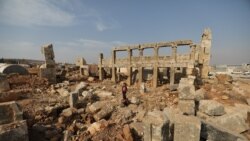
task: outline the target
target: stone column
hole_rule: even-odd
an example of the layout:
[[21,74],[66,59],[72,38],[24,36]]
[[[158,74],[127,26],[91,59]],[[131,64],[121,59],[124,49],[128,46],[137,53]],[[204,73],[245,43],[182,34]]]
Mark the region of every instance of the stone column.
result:
[[190,56],[190,60],[195,61],[195,57],[196,45],[190,45],[191,51]]
[[173,66],[175,62],[176,64],[177,59],[176,61],[177,51],[177,46],[173,46],[172,49],[172,54],[171,58],[172,56],[172,61],[173,63],[171,68],[170,69],[170,85],[174,85],[175,77],[175,67]]
[[209,66],[211,54],[210,49],[211,51],[211,44],[212,38],[212,34],[210,29],[205,29],[202,36],[201,43],[201,50],[200,54],[202,55],[201,57],[203,61],[203,65],[201,70],[201,74],[202,78],[208,78]]
[[103,55],[104,54],[100,53],[99,60],[99,80],[103,80],[103,66],[102,68]]
[[138,68],[138,75],[139,79],[138,77],[139,81],[139,83],[140,85],[143,81],[143,69],[142,65],[143,53],[143,49],[139,49],[140,62],[141,62]]
[[117,73],[116,75],[116,69],[115,65],[116,61],[116,52],[114,49],[112,52],[112,81],[115,82],[116,82],[117,78],[116,80]]
[[190,60],[187,68],[186,71],[187,76],[193,75],[192,74],[194,68],[195,62],[195,47],[197,46],[193,45],[190,45],[190,50],[191,48],[190,55]]
[[129,86],[132,85],[132,64],[131,63],[132,59],[131,61],[132,57],[132,49],[128,48],[128,60],[129,64],[127,69],[128,75],[127,83]]
[[157,88],[158,82],[157,84],[158,80],[158,51],[159,49],[157,45],[154,47],[154,58],[155,62],[154,62],[153,77],[153,87],[156,88]]

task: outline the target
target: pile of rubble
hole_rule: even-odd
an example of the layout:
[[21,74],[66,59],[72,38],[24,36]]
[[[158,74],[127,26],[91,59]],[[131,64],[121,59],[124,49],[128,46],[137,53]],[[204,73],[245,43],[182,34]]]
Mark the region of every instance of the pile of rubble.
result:
[[[184,139],[188,141],[218,140],[222,141],[249,140],[250,108],[247,104],[248,92],[247,87],[250,83],[238,80],[234,80],[229,77],[221,80],[220,76],[212,80],[206,80],[203,86],[195,86],[195,77],[191,76],[181,79],[177,91],[170,91],[168,87],[164,86],[154,89],[144,83],[139,86],[129,86],[127,95],[130,102],[128,106],[122,105],[121,84],[116,84],[109,80],[99,82],[93,77],[84,78],[84,81],[74,80],[66,80],[62,82],[49,85],[47,81],[33,77],[14,75],[8,77],[4,76],[1,77],[1,97],[6,93],[14,93],[19,94],[18,90],[29,89],[22,98],[14,99],[16,101],[0,103],[0,140],[8,140],[10,141],[21,140],[25,141],[32,140],[44,141],[49,140],[57,141],[62,140],[66,141],[87,140],[97,141],[102,140],[126,140],[130,141],[137,140],[143,140],[147,141],[158,140],[169,140],[180,141]],[[238,94],[246,99],[237,98]],[[5,102],[10,100],[5,97]]]

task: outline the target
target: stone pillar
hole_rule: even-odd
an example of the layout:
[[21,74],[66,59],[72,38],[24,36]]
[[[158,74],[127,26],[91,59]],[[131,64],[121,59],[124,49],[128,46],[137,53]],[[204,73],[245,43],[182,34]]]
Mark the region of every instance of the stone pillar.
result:
[[190,57],[190,61],[191,59],[194,63],[195,60],[195,57],[196,45],[190,45],[191,50]]
[[153,72],[153,87],[156,88],[158,84],[157,81],[158,83],[158,51],[159,49],[157,45],[156,46],[154,49],[154,60],[155,60]]
[[115,65],[116,61],[116,52],[114,49],[112,52],[112,81],[115,82],[116,82],[116,75],[117,77],[116,73],[116,69]]
[[203,61],[203,66],[201,70],[201,77],[204,78],[208,78],[209,66],[211,54],[210,52],[211,48],[212,34],[210,29],[205,29],[202,36],[201,43],[201,49],[200,51],[201,57]]
[[132,85],[132,64],[131,63],[132,59],[131,61],[132,57],[132,49],[128,48],[128,60],[129,64],[127,69],[128,75],[127,83],[129,86]]
[[141,64],[142,64],[143,54],[143,49],[139,49],[140,62],[141,62],[139,67],[138,68],[138,75],[139,83],[140,85],[143,81],[143,68]]
[[99,60],[99,80],[103,80],[103,66],[102,68],[103,55],[104,54],[100,53]]
[[42,55],[43,53],[45,57],[45,63],[43,67],[41,69],[40,67],[40,72],[39,76],[43,78],[47,78],[50,84],[51,83],[56,83],[56,64],[54,58],[55,58],[53,49],[53,45],[51,44],[44,46],[41,48]]
[[174,85],[175,79],[175,67],[173,66],[175,62],[176,64],[177,59],[176,61],[177,51],[177,46],[173,46],[172,49],[172,54],[171,58],[172,56],[172,61],[173,63],[171,68],[170,69],[170,85]]

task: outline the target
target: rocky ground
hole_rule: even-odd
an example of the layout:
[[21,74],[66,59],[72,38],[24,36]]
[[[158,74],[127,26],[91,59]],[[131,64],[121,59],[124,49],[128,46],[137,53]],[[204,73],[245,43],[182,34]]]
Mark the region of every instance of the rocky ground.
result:
[[[34,76],[22,76],[16,75],[8,76],[8,80],[11,86],[11,90],[1,94],[0,102],[15,100],[19,104],[22,109],[25,121],[27,120],[30,141],[43,141],[76,140],[97,141],[101,140],[106,141],[115,140],[122,141],[143,140],[143,127],[142,122],[147,114],[147,112],[154,111],[162,111],[166,108],[178,109],[178,104],[179,100],[178,91],[170,91],[168,85],[161,86],[156,89],[152,89],[149,82],[145,83],[146,90],[141,88],[139,84],[128,86],[128,98],[131,102],[127,107],[121,104],[122,95],[121,94],[121,84],[124,82],[114,83],[107,79],[101,82],[97,78],[91,77],[82,77],[78,75],[78,70],[67,75],[66,80],[60,83],[49,85],[47,81]],[[206,102],[200,100],[200,105],[205,105],[205,108],[200,107],[196,114],[199,118],[214,122],[222,126],[226,126],[228,129],[241,134],[250,139],[249,120],[250,114],[248,118],[246,113],[250,113],[250,80],[245,79],[233,78],[226,75],[219,75],[213,79],[204,80],[204,84],[200,86],[204,91],[204,99],[217,102],[223,106],[222,114],[216,115],[209,115],[210,111],[207,112]],[[78,93],[78,101],[71,106],[72,102],[69,97],[72,96],[72,93]],[[227,120],[232,120],[232,125],[228,125]]]

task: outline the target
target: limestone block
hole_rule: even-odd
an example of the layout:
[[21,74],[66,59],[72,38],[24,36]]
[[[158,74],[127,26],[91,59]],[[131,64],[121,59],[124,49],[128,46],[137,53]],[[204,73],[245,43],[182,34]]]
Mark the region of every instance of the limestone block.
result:
[[19,108],[16,102],[14,101],[10,102],[8,102],[0,103],[0,124],[5,124],[20,120],[24,119],[23,118],[23,114],[21,110]]
[[237,133],[241,133],[249,129],[249,125],[248,124],[244,118],[242,114],[234,113],[232,114],[228,114],[221,116],[217,118],[216,118],[214,122],[221,126],[230,130]]
[[95,94],[99,97],[103,98],[112,97],[113,95],[113,93],[108,91],[95,91]]
[[136,104],[136,105],[140,103],[140,99],[136,97],[132,97],[130,101],[132,104]]
[[91,113],[95,113],[99,111],[106,103],[102,101],[98,101],[92,104],[88,107]]
[[89,126],[87,130],[89,131],[91,135],[93,135],[97,132],[101,130],[107,126],[108,124],[106,120],[103,119],[97,122],[95,122]]
[[148,112],[142,122],[143,122],[144,126],[144,141],[163,141],[161,140],[168,141],[169,139],[169,120],[168,118],[163,112],[159,111],[151,111],[153,112]]
[[6,77],[4,75],[0,75],[0,92],[1,92],[5,91],[10,90],[10,86],[8,82]]
[[77,105],[78,99],[78,93],[76,92],[71,92],[69,96],[69,104],[71,108],[75,107]]
[[59,88],[61,89],[57,89],[57,92],[61,95],[59,96],[65,97],[69,96],[69,91],[68,90],[64,88]]
[[79,95],[87,88],[88,84],[84,82],[81,82],[76,86],[75,91],[78,92]]
[[207,121],[203,120],[201,120],[202,125],[201,126],[201,138],[205,140],[218,141],[247,141],[247,139],[243,136],[234,132],[224,128],[223,126],[219,126],[219,125],[212,122]]
[[39,76],[42,78],[44,78],[49,79],[47,80],[51,83],[56,83],[56,69],[54,68],[40,68],[40,72]]
[[193,116],[189,116],[177,115],[176,118],[174,128],[174,141],[184,141],[182,140],[189,141],[200,141],[200,139],[201,123],[199,119]]
[[178,88],[179,94],[179,99],[184,100],[194,100],[195,98],[195,87],[193,85],[189,85],[189,87],[187,84],[186,86],[180,87]]
[[178,108],[185,114],[190,115],[195,115],[195,101],[193,100],[179,100],[178,104]]
[[99,119],[104,119],[109,117],[112,113],[114,111],[114,107],[112,105],[108,104],[104,106],[99,112],[94,115],[94,119],[97,121],[101,120]]
[[27,141],[29,140],[28,133],[28,129],[27,124],[25,120],[20,120],[22,121],[17,121],[7,124],[0,125],[0,140],[3,141]]
[[132,122],[130,125],[131,129],[134,130],[137,135],[142,136],[144,131],[144,124],[141,122]]
[[195,100],[198,101],[203,100],[205,96],[206,92],[203,88],[200,89],[195,91]]
[[225,114],[224,107],[223,105],[216,101],[212,100],[201,100],[199,104],[199,111],[202,112],[206,113],[207,115],[214,116],[219,116]]

